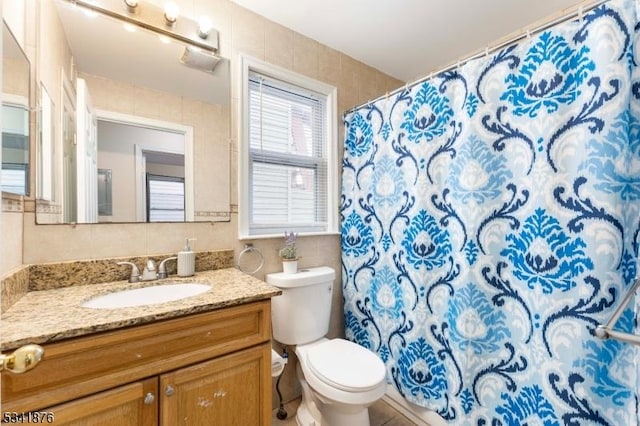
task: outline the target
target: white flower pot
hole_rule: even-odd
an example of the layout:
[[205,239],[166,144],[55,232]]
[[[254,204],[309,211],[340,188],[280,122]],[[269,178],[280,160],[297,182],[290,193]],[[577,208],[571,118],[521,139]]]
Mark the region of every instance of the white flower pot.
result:
[[283,267],[283,272],[286,274],[295,274],[297,271],[298,261],[296,260],[284,260],[282,261]]

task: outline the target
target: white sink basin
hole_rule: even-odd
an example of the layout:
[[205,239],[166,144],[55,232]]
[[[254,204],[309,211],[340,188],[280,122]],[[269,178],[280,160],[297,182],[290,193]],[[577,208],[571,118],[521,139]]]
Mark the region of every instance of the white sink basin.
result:
[[191,283],[166,283],[142,288],[122,290],[100,296],[95,297],[83,303],[82,307],[97,309],[111,309],[151,305],[174,301],[194,296],[207,292],[212,288],[208,285]]

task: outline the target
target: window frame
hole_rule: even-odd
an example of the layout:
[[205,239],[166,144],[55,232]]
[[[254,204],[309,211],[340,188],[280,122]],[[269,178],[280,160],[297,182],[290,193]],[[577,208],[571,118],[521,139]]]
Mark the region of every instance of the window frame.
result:
[[327,222],[326,229],[322,231],[305,231],[303,227],[299,228],[293,227],[286,230],[297,232],[301,235],[334,235],[339,233],[338,226],[338,184],[339,180],[338,169],[337,134],[337,89],[333,86],[241,53],[239,53],[239,66],[238,139],[238,214],[239,240],[249,239],[281,237],[282,233],[274,234],[251,234],[250,217],[250,186],[252,182],[250,174],[249,118],[249,75],[253,72],[317,93],[325,97],[324,114],[326,118],[324,123],[327,169],[326,186],[326,216]]

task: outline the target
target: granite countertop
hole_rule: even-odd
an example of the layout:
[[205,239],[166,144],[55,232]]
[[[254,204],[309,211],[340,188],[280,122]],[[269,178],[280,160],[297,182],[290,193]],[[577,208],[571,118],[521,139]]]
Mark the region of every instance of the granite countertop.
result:
[[[194,277],[182,278],[173,275],[166,279],[139,283],[129,283],[125,281],[98,284],[75,286],[50,290],[30,291],[1,315],[0,322],[0,351],[10,350],[30,343],[41,344],[78,336],[166,319],[267,299],[280,294],[280,290],[234,268],[228,268],[195,273]],[[175,301],[158,304],[135,307],[111,309],[99,309],[85,308],[80,305],[93,297],[125,289],[153,286],[169,282],[191,282],[211,285],[212,289],[202,294]]]

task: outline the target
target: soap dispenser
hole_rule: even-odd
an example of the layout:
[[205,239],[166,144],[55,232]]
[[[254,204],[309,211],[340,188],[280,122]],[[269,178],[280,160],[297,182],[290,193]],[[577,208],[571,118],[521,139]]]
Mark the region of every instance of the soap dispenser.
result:
[[195,271],[195,252],[191,251],[190,242],[197,240],[194,238],[186,238],[186,243],[184,249],[178,253],[177,260],[177,272],[178,276],[183,277],[188,277],[194,275]]

